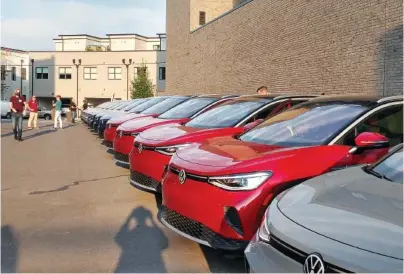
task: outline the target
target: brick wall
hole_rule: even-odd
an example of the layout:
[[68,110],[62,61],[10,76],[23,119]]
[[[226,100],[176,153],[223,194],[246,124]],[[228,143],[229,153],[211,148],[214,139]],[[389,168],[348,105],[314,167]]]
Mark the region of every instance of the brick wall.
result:
[[197,30],[190,32],[190,12],[193,0],[167,0],[167,75],[166,90],[170,93],[198,94],[203,93],[253,93],[259,85],[267,85],[272,92],[290,92],[335,94],[358,93],[389,95],[403,93],[403,78],[402,61],[403,55],[402,0],[254,0]]

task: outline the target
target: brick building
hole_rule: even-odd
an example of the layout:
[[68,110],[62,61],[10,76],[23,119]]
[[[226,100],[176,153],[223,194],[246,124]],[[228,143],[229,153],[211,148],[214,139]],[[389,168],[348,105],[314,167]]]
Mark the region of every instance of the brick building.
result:
[[267,85],[272,92],[292,92],[338,94],[347,93],[362,93],[388,95],[403,93],[403,49],[402,0],[226,0],[167,0],[167,74],[166,89],[167,93],[252,93],[258,86]]

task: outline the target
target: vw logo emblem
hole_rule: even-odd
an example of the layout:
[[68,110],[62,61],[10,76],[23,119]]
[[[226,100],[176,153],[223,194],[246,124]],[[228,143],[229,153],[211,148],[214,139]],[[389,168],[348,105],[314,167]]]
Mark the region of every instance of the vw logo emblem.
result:
[[122,139],[123,133],[123,131],[120,131],[119,135]]
[[180,171],[178,177],[179,175],[179,180],[180,184],[184,184],[186,179],[186,174],[184,170],[182,170]]
[[141,153],[142,153],[143,149],[143,145],[141,144],[139,144],[138,148],[138,152]]
[[313,253],[306,257],[304,264],[303,269],[304,274],[305,273],[324,274],[325,272],[325,266],[322,258],[320,254],[316,253]]

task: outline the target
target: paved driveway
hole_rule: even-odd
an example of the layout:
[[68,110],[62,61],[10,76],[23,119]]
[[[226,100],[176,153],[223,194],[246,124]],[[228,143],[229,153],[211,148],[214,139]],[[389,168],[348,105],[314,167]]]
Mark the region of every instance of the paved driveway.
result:
[[1,152],[2,224],[2,251],[1,255],[3,272],[170,272],[240,272],[244,271],[242,260],[225,258],[221,253],[202,247],[175,234],[160,224],[156,217],[158,200],[154,195],[142,192],[130,186],[127,179],[128,170],[115,166],[99,140],[80,124],[54,132],[49,122],[43,122],[39,131],[24,131],[25,140],[20,144],[13,139],[10,124],[2,124]]

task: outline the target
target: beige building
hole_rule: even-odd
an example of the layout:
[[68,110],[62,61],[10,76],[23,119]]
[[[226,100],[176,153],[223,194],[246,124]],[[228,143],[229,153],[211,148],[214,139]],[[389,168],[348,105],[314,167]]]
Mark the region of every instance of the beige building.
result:
[[211,93],[253,93],[259,86],[266,85],[273,92],[323,93],[330,94],[353,93],[362,93],[386,95],[403,93],[403,47],[402,0],[353,0],[349,1],[331,0],[272,0],[167,0],[167,65],[168,69],[166,89],[168,94]]
[[[141,41],[138,35],[111,34],[107,37],[116,37],[109,40],[110,50],[88,49],[89,45],[96,47],[95,41],[104,42],[104,38],[99,41],[88,35],[62,35],[55,42],[56,51],[30,51],[29,55],[34,73],[33,79],[30,83],[30,91],[37,96],[41,105],[48,106],[56,95],[60,95],[66,104],[72,100],[80,106],[85,98],[91,103],[96,104],[113,98],[118,99],[130,99],[131,82],[143,62],[146,66],[148,73],[158,95],[165,92],[165,37],[153,37],[146,41]],[[115,45],[114,41],[126,41],[121,45]]]
[[1,47],[1,89],[0,100],[9,100],[15,90],[15,89],[19,88],[21,90],[21,94],[27,97],[29,94],[29,80],[30,76],[29,71],[29,53],[25,51],[3,47]]

